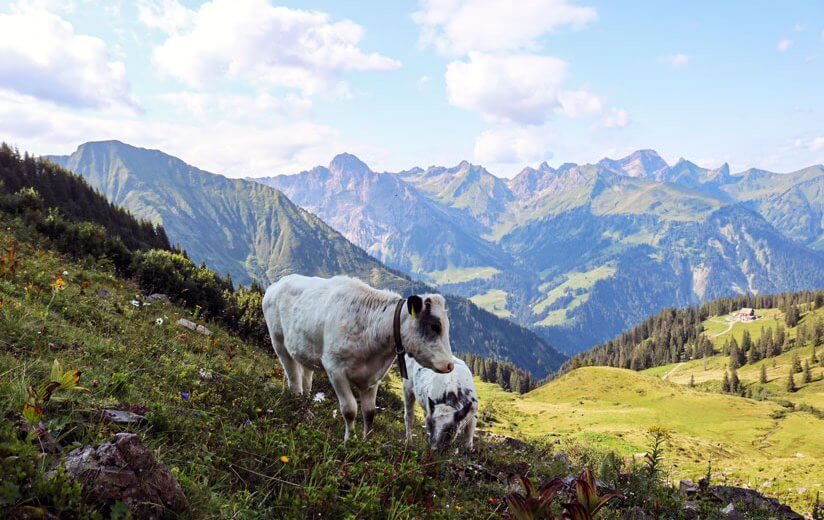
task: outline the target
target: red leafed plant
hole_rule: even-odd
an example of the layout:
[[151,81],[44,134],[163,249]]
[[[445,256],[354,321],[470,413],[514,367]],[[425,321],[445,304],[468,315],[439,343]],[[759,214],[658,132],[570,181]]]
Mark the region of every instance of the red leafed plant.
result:
[[565,486],[559,478],[555,478],[537,490],[528,477],[518,476],[526,494],[512,493],[505,498],[508,508],[507,517],[516,520],[589,520],[594,519],[599,510],[611,500],[624,497],[617,493],[609,493],[602,496],[598,495],[595,479],[589,469],[584,469],[575,480],[575,496],[568,495],[569,502],[561,503],[562,512],[560,516],[554,516],[552,509],[554,503],[563,496],[561,492]]
[[17,257],[17,252],[19,249],[19,244],[12,242],[0,256],[0,275],[4,276],[13,277],[15,273],[15,270],[19,263],[19,259]]

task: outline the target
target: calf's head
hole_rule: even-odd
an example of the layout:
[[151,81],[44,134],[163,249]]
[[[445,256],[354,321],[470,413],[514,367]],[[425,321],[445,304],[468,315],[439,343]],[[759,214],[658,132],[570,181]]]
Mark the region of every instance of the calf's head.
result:
[[409,316],[404,322],[402,328],[403,342],[407,353],[421,365],[440,373],[450,373],[454,367],[449,338],[449,322],[446,311],[445,300],[441,295],[433,294],[428,294],[422,296],[414,295],[408,298],[406,307]]
[[461,425],[472,410],[473,401],[463,394],[459,397],[451,393],[436,402],[432,398],[428,398],[428,411],[426,423],[429,439],[430,449],[437,451],[446,449],[453,443],[459,432]]

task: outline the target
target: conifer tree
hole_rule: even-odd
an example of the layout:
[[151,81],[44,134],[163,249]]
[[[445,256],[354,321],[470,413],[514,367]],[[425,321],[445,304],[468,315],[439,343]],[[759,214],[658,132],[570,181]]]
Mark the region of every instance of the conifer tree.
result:
[[795,373],[801,373],[803,369],[802,368],[801,362],[797,354],[793,354],[792,361],[792,371]]
[[740,389],[740,382],[739,378],[737,374],[737,370],[733,369],[730,382],[730,389],[732,393],[739,393]]
[[691,375],[690,380],[689,386],[692,388],[696,387],[695,386],[695,382],[694,375]]
[[809,362],[808,360],[805,360],[804,367],[804,375],[803,382],[806,383],[811,383],[812,381],[812,375]]
[[794,371],[791,369],[789,373],[789,376],[786,388],[788,392],[794,392],[798,390],[794,381]]
[[760,382],[761,384],[765,384],[768,382],[767,375],[766,365],[762,364],[761,366],[759,383]]
[[724,374],[722,384],[722,389],[724,393],[730,393],[730,382],[727,371],[725,371]]

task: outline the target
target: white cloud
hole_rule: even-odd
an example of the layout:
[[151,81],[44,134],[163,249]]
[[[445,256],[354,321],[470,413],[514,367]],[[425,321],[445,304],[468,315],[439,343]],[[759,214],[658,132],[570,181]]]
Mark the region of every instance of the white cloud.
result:
[[289,95],[279,98],[267,92],[263,91],[253,95],[229,94],[218,94],[194,91],[182,91],[162,94],[158,96],[159,100],[169,105],[170,110],[181,115],[192,117],[200,121],[210,122],[216,120],[247,121],[252,122],[273,116],[283,116],[300,117],[305,115],[312,107],[312,99],[295,95]]
[[808,148],[813,151],[820,151],[824,150],[824,137],[818,137],[811,139],[807,145]]
[[131,95],[124,63],[110,59],[104,40],[94,37],[75,33],[73,26],[68,22],[53,14],[37,8],[22,8],[10,14],[0,14],[0,89],[5,89],[70,106],[103,108],[120,107],[134,108],[136,104]]
[[567,0],[522,0],[516,3],[505,0],[421,0],[419,10],[413,14],[413,18],[421,27],[421,40],[424,44],[435,46],[440,52],[451,55],[462,55],[472,51],[506,51],[518,49],[535,49],[539,37],[566,26],[578,29],[597,19],[597,9],[577,5]]
[[214,0],[202,5],[189,22],[153,51],[154,60],[161,70],[196,87],[215,80],[228,79],[248,80],[254,83],[299,89],[306,94],[313,94],[336,86],[339,82],[338,77],[343,71],[385,71],[399,68],[400,62],[377,53],[366,53],[359,46],[364,34],[363,28],[350,20],[331,22],[329,15],[319,12],[272,6],[267,0]]
[[417,80],[416,85],[418,89],[419,90],[423,90],[427,88],[431,82],[431,77],[428,75],[423,75]]
[[777,49],[781,52],[785,52],[793,45],[793,41],[789,39],[782,39],[777,45]]
[[472,52],[466,61],[453,61],[447,66],[446,79],[449,102],[455,106],[480,112],[490,121],[536,125],[544,122],[554,113],[563,113],[573,118],[601,111],[602,100],[583,90],[572,91],[561,88],[568,72],[564,61],[554,57],[529,54],[496,55]]
[[629,118],[628,114],[625,110],[613,108],[605,116],[602,121],[602,126],[606,128],[621,128],[626,127],[629,123]]
[[158,29],[169,34],[174,34],[179,30],[190,25],[193,21],[195,12],[185,7],[178,0],[139,0],[137,5],[138,9],[139,20],[148,27]]
[[689,63],[689,56],[678,53],[680,54],[668,55],[659,57],[659,62],[669,64],[673,68],[677,69],[686,68]]
[[474,159],[484,164],[511,164],[516,163],[521,164],[548,159],[552,156],[550,149],[555,138],[553,134],[546,126],[524,127],[506,125],[485,131],[476,139],[474,147]]
[[351,148],[333,128],[309,121],[269,120],[252,124],[228,120],[217,120],[205,125],[198,122],[185,123],[172,118],[168,121],[147,120],[139,117],[118,116],[110,117],[75,111],[31,97],[0,91],[0,133],[7,142],[36,154],[69,153],[79,144],[91,140],[118,139],[137,146],[160,149],[204,169],[235,177],[268,175],[295,172],[325,162],[337,151]]

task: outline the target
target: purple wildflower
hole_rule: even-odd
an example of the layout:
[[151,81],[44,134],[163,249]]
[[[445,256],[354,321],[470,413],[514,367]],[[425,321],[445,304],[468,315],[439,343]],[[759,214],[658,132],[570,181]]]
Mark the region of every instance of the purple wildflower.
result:
[[190,395],[188,392],[182,392],[181,394],[181,398],[184,400],[188,400]]

